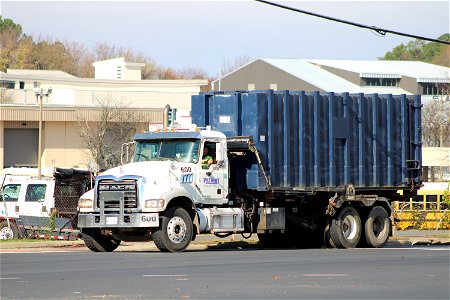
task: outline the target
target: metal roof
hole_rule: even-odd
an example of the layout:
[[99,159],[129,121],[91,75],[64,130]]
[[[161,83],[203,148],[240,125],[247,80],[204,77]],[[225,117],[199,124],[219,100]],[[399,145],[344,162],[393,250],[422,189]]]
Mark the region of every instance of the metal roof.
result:
[[148,132],[140,133],[136,134],[133,138],[133,140],[141,140],[162,139],[199,139],[203,136],[200,132],[192,131],[186,131],[182,132]]
[[446,80],[443,82],[450,82],[450,68],[419,61],[396,61],[378,60],[374,61],[358,60],[337,60],[315,59],[304,59],[304,61],[320,66],[326,66],[358,73],[361,75],[369,73],[370,74],[388,74],[391,76],[396,76],[401,75],[416,78],[418,82],[430,82],[426,79],[437,79]]
[[321,68],[314,64],[310,63],[306,60],[300,59],[273,59],[265,58],[260,60],[262,60],[284,71],[321,89],[325,91],[357,93],[375,93],[398,94],[412,94],[398,87],[359,86],[348,81]]
[[7,73],[4,75],[19,75],[34,76],[51,77],[60,78],[71,79],[76,78],[76,77],[65,72],[57,70],[41,70],[21,69],[7,69]]

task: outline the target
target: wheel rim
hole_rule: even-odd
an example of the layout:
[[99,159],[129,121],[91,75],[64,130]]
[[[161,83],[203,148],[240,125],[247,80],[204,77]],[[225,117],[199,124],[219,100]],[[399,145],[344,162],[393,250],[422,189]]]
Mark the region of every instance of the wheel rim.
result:
[[346,239],[350,240],[355,238],[357,234],[357,223],[356,218],[350,215],[347,215],[344,219],[342,225],[342,230],[343,234]]
[[3,240],[9,239],[13,239],[14,235],[14,234],[11,228],[5,227],[0,230],[0,239]]
[[186,239],[187,231],[187,227],[185,221],[181,218],[177,216],[170,219],[167,226],[167,231],[168,237],[170,241],[177,244],[182,242]]
[[385,219],[381,217],[376,217],[373,221],[373,233],[376,238],[379,238],[384,236],[386,229],[385,223],[384,221]]

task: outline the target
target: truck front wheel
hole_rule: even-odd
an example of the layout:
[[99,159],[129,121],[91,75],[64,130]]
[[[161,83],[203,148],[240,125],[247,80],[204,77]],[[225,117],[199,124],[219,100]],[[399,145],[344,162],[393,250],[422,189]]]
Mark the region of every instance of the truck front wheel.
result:
[[169,209],[161,219],[161,224],[158,230],[153,233],[153,239],[158,249],[163,252],[179,252],[184,250],[187,248],[191,241],[193,233],[193,225],[192,220],[186,210],[180,207],[174,207]]
[[81,230],[81,234],[86,246],[93,252],[111,252],[115,250],[119,246],[121,241],[117,240],[110,236],[102,234],[100,229],[94,228],[85,228]]
[[334,245],[338,248],[352,248],[356,247],[360,239],[361,235],[361,220],[357,211],[351,206],[344,206],[334,217],[331,222],[329,231],[331,239]]
[[365,235],[366,241],[369,247],[380,248],[385,246],[388,241],[390,233],[390,220],[388,214],[384,208],[380,206],[374,206],[371,210],[365,223]]

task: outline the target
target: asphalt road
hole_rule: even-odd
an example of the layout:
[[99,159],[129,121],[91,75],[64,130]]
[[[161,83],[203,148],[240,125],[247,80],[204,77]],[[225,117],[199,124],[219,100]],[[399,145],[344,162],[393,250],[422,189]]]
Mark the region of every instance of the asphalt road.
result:
[[190,299],[318,299],[449,299],[449,265],[450,247],[444,246],[399,248],[391,247],[380,249],[317,249],[261,250],[257,249],[200,251],[196,250],[176,254],[147,251],[100,253],[71,250],[64,252],[43,252],[1,253],[1,299],[165,299],[169,298]]

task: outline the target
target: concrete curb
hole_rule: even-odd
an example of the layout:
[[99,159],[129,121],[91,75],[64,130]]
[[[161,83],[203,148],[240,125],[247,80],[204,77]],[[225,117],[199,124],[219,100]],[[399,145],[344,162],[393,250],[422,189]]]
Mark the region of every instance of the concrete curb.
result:
[[[69,249],[82,248],[88,250],[85,245],[83,240],[78,240],[76,241],[51,241],[29,242],[4,242],[0,243],[0,250],[25,249],[52,248],[62,249],[63,248]],[[239,249],[260,248],[257,244],[257,239],[247,241],[215,240],[196,242],[192,242],[187,250],[227,249]],[[450,245],[450,238],[434,238],[412,237],[411,238],[391,239],[388,241],[387,246],[402,246],[425,245]],[[123,242],[117,250],[120,251],[141,251],[158,250],[154,243],[155,242]]]

